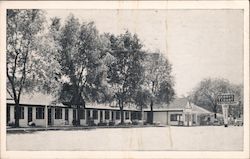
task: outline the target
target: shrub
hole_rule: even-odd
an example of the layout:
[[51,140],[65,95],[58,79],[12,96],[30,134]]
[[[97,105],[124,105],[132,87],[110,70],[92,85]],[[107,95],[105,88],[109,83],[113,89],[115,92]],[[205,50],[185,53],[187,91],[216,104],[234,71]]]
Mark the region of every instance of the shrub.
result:
[[94,119],[90,117],[87,121],[87,125],[90,126],[96,126],[95,122],[94,124]]
[[136,120],[132,120],[132,125],[138,125],[140,123]]
[[37,125],[33,122],[29,122],[28,125],[32,127],[35,127]]
[[114,126],[115,125],[115,121],[110,121],[109,124],[109,126]]
[[98,126],[107,126],[107,123],[105,122],[102,122],[98,123]]
[[72,122],[73,126],[76,126],[77,124],[77,120],[73,120]]
[[13,122],[8,122],[8,124],[7,125],[11,127],[15,127],[15,123]]

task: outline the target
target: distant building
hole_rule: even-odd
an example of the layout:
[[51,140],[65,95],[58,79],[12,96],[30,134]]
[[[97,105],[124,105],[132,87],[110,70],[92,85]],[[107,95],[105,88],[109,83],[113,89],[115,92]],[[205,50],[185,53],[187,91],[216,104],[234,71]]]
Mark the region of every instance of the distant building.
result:
[[[28,127],[28,123],[33,122],[37,126],[45,127],[52,126],[64,126],[68,125],[71,126],[73,125],[73,121],[77,119],[77,109],[73,107],[69,107],[60,103],[53,102],[53,98],[51,96],[42,94],[36,94],[32,96],[25,95],[21,97],[20,104],[21,109],[19,123],[21,127]],[[212,113],[206,110],[191,103],[185,98],[177,98],[169,104],[161,105],[155,105],[153,112],[154,114],[153,121],[160,124],[165,125],[175,125],[192,126],[199,125],[203,124],[204,117],[209,117]],[[86,103],[85,109],[82,109],[80,113],[80,124],[88,126],[90,119],[96,124],[105,122],[106,123],[112,122],[117,125],[121,120],[121,116],[119,108],[108,104]],[[143,114],[138,110],[133,107],[129,106],[124,108],[124,119],[125,123],[130,123],[133,121],[139,120],[142,114],[145,122],[149,119],[147,117],[150,110],[148,109],[143,109]],[[14,100],[7,96],[7,124],[14,123],[15,119],[15,105]]]

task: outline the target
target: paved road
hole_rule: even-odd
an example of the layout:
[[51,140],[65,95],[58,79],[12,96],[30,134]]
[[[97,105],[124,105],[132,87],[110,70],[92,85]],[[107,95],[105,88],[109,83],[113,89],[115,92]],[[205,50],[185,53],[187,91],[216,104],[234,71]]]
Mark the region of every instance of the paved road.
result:
[[206,126],[202,127],[158,127],[136,128],[109,128],[84,130],[62,131],[64,130],[52,131],[40,131],[29,133],[7,134],[7,150],[84,150],[217,150],[242,150],[243,146],[243,127],[230,127],[226,128],[222,126]]

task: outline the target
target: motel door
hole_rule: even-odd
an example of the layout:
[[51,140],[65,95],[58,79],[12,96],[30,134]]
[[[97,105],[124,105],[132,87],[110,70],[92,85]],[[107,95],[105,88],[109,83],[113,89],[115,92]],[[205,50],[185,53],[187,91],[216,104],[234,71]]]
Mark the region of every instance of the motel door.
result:
[[87,116],[86,120],[87,118],[87,123],[89,123],[90,119],[90,110],[87,110]]
[[8,124],[10,120],[10,108],[11,107],[7,106],[7,120],[6,118],[7,124]]
[[114,121],[115,121],[115,117],[114,113],[116,112],[112,111],[111,114],[111,120]]
[[104,111],[100,110],[100,122],[103,122],[103,112]]
[[28,107],[28,123],[32,121],[32,107]]
[[76,121],[77,119],[77,112],[74,108],[73,113],[73,120]]
[[146,121],[149,122],[151,122],[152,114],[151,112],[147,112],[147,117]]
[[48,125],[52,125],[52,119],[51,114],[52,116],[51,109],[52,108],[48,108]]
[[69,115],[68,110],[66,107],[65,112],[65,120],[68,121],[69,120],[68,115],[69,117],[68,113]]

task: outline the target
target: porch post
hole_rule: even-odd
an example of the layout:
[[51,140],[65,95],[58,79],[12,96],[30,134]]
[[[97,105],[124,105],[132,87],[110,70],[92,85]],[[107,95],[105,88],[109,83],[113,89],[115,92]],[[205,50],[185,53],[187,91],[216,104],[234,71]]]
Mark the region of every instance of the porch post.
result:
[[93,109],[90,109],[90,117],[93,118]]
[[105,112],[106,114],[105,110],[102,110],[102,115],[103,113],[102,118],[103,123],[105,120]]
[[112,121],[112,110],[109,110],[109,120]]
[[46,104],[45,107],[45,112],[44,116],[45,122],[45,126],[47,129],[48,125],[48,108]]

